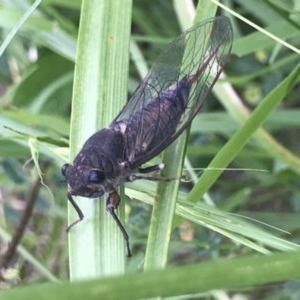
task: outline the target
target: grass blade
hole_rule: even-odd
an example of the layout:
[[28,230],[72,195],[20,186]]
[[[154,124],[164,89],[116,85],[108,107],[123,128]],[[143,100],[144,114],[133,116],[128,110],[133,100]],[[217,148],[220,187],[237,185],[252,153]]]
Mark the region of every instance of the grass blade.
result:
[[[110,123],[126,101],[127,93],[128,59],[129,39],[131,15],[131,1],[103,1],[91,0],[82,2],[82,7],[74,85],[72,108],[71,137],[71,159],[77,154],[86,139],[97,130]],[[75,227],[69,235],[70,248],[70,273],[72,279],[85,278],[114,273],[121,273],[124,269],[125,252],[123,239],[115,223],[105,211],[105,200],[93,201],[89,199],[77,197],[76,201],[86,216],[85,221]],[[77,217],[72,207],[70,207],[70,221],[74,221]]]

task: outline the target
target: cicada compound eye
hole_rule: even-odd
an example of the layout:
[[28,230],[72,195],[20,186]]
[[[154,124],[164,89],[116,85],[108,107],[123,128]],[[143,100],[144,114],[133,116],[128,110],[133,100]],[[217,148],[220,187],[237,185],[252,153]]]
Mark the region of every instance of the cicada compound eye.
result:
[[66,176],[66,172],[70,165],[70,164],[67,163],[63,165],[61,171],[63,176],[65,177]]
[[91,183],[102,183],[105,179],[105,174],[102,172],[98,170],[90,170],[89,174],[88,175],[88,182]]

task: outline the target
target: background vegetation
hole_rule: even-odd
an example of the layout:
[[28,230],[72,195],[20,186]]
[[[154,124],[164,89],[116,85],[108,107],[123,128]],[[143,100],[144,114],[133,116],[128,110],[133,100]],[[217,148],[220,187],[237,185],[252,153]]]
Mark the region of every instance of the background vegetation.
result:
[[[101,223],[107,212],[97,206],[100,201],[78,200],[87,218],[72,235],[68,244],[66,232],[67,220],[66,186],[61,175],[61,166],[69,160],[69,136],[71,131],[71,157],[75,154],[93,126],[100,126],[106,116],[110,121],[122,105],[118,102],[107,102],[113,107],[101,117],[95,116],[94,96],[100,106],[108,104],[103,98],[111,89],[112,101],[124,101],[126,94],[130,95],[162,49],[185,28],[189,26],[188,1],[134,0],[131,13],[130,2],[123,1],[124,8],[111,5],[112,18],[126,23],[129,15],[131,20],[129,79],[125,77],[127,66],[109,62],[104,71],[98,65],[98,51],[76,62],[77,72],[94,67],[101,75],[93,78],[95,87],[101,85],[102,96],[89,90],[83,99],[78,96],[80,74],[76,73],[74,86],[74,66],[81,7],[81,1],[53,0],[36,1],[0,0],[1,49],[0,66],[0,197],[1,201],[0,236],[2,277],[1,286],[9,291],[0,293],[6,299],[63,298],[72,295],[73,299],[84,297],[112,299],[120,295],[127,299],[155,296],[180,296],[184,298],[218,299],[237,296],[252,299],[296,299],[300,293],[299,254],[286,252],[298,250],[300,222],[299,176],[300,172],[299,141],[300,112],[299,107],[299,23],[300,1],[227,0],[223,2],[232,12],[219,8],[216,13],[230,17],[234,28],[234,42],[231,58],[225,70],[226,80],[219,83],[191,127],[184,166],[187,182],[181,182],[176,205],[170,206],[177,213],[171,224],[167,223],[170,216],[154,215],[151,222],[152,205],[157,195],[156,182],[139,181],[126,185],[125,194],[131,198],[123,201],[126,226],[131,239],[133,257],[125,260],[123,244],[118,231],[83,231],[93,220],[93,228],[109,228],[115,224]],[[210,1],[200,1],[196,15],[198,19],[214,15],[216,4]],[[76,283],[72,286],[47,284],[42,283],[101,277],[118,273],[120,277]],[[23,236],[16,254],[9,256],[7,250],[12,236],[16,240],[16,232]],[[129,34],[117,52],[124,62],[129,50]],[[247,19],[265,30],[264,33],[246,23]],[[91,5],[104,5],[107,1],[85,1]],[[128,90],[114,84],[128,81]],[[173,216],[172,210],[163,206],[159,211],[169,212]],[[160,199],[156,202],[165,205],[170,199]],[[173,149],[170,157],[166,153],[163,159],[172,161]],[[91,19],[97,8],[90,6]],[[238,20],[233,13],[243,16],[246,20]],[[164,231],[157,228],[165,219]],[[96,27],[86,28],[90,35]],[[23,289],[16,289],[13,285],[24,285]],[[101,238],[106,233],[111,242]],[[159,225],[152,220],[163,218]],[[165,273],[153,270],[166,268]],[[70,129],[71,106],[72,110],[72,125]],[[70,211],[70,219],[77,217]],[[144,268],[151,271],[140,274]],[[152,160],[158,163],[162,157]],[[91,256],[90,249],[96,249]]]

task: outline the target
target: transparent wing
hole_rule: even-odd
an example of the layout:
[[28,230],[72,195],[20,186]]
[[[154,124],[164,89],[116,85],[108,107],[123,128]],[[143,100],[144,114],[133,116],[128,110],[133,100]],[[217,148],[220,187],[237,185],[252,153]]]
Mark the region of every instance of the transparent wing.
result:
[[217,17],[203,22],[196,25],[182,34],[171,43],[157,59],[146,77],[140,84],[124,108],[112,123],[111,126],[121,125],[127,141],[127,156],[132,168],[139,166],[159,153],[177,138],[180,134],[190,123],[200,109],[204,100],[219,76],[228,58],[232,43],[232,28],[229,19],[225,17]]

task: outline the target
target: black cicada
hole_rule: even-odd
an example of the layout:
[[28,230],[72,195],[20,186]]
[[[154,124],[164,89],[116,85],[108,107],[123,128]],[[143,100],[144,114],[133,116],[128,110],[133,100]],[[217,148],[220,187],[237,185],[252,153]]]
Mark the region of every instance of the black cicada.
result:
[[232,28],[229,19],[225,17],[216,17],[196,25],[182,34],[173,41],[157,59],[146,78],[142,81],[128,102],[123,109],[110,125],[94,134],[87,140],[74,160],[73,165],[65,164],[62,168],[62,172],[68,184],[68,199],[78,213],[79,219],[68,227],[70,228],[84,218],[83,214],[71,196],[79,195],[90,198],[97,198],[107,193],[107,209],[113,217],[120,228],[127,243],[128,256],[130,253],[128,236],[123,226],[114,212],[121,200],[115,188],[124,183],[143,178],[143,174],[161,169],[162,164],[156,166],[141,168],[141,165],[157,155],[174,141],[185,129],[191,122],[200,109],[204,100],[218,78],[229,56],[232,44]]

